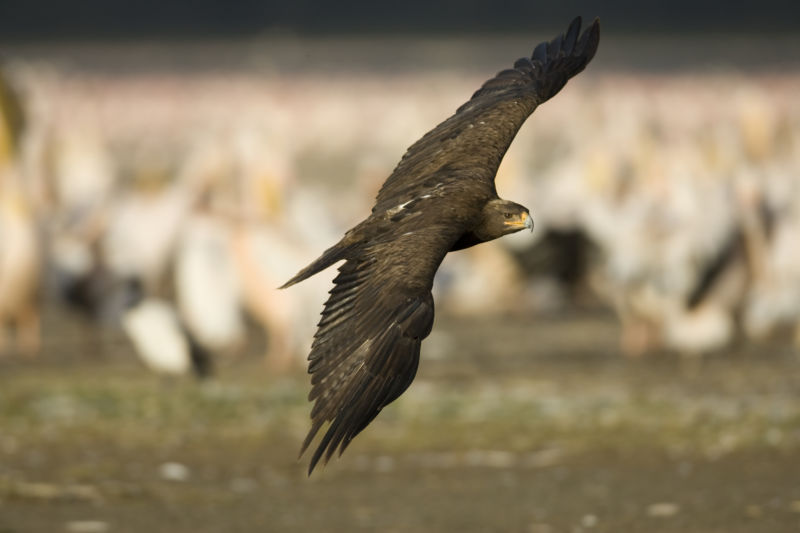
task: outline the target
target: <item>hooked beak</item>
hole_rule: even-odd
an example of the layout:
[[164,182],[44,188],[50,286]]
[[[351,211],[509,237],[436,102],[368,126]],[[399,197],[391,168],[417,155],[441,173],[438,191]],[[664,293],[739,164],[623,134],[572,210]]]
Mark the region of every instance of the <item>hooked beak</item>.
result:
[[525,228],[530,230],[532,232],[534,228],[533,220],[531,216],[527,213],[523,213],[524,218]]
[[523,212],[517,220],[510,221],[504,224],[517,228],[522,229],[529,229],[532,233],[534,225],[532,217],[527,213]]

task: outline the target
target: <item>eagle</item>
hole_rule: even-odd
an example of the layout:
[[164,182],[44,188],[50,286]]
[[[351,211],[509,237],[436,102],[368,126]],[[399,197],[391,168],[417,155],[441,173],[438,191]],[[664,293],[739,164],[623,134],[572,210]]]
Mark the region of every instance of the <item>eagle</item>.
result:
[[534,226],[527,207],[499,198],[494,181],[500,162],[520,127],[536,107],[556,95],[569,79],[581,72],[595,55],[599,40],[599,22],[597,18],[581,33],[581,19],[577,16],[564,33],[535,47],[531,57],[522,58],[484,83],[457,111],[411,146],[380,189],[370,215],[344,234],[343,238],[281,287],[285,289],[343,260],[321,315],[308,358],[311,380],[311,426],[299,452],[301,457],[325,423],[329,424],[310,461],[308,475],[323,457],[326,464],[338,448],[340,456],[355,436],[410,386],[418,367],[421,343],[430,333],[434,322],[433,279],[446,253],[480,244]]

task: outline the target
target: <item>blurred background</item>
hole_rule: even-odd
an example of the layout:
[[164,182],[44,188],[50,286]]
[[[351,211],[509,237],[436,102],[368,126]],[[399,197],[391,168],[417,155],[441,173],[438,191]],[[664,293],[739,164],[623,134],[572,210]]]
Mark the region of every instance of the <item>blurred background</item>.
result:
[[[0,531],[449,531],[796,531],[800,524],[800,104],[800,7],[781,1],[715,3],[679,1],[662,6],[630,2],[507,3],[501,8],[478,2],[407,2],[387,7],[357,0],[321,6],[311,2],[64,2],[11,0],[0,3]],[[446,257],[434,284],[437,318],[413,386],[356,439],[345,455],[308,479],[296,453],[309,425],[305,360],[334,268],[284,292],[275,289],[367,215],[379,187],[409,145],[453,112],[484,81],[559,32],[577,15],[602,18],[601,46],[592,64],[524,125],[497,174],[499,194],[531,208],[536,228]]]

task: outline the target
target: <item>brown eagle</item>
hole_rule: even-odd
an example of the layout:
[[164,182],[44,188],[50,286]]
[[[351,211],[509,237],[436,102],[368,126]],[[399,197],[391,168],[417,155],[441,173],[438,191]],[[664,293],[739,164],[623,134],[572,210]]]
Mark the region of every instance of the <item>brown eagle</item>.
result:
[[430,334],[434,318],[434,304],[431,291],[435,273],[446,254],[534,226],[527,208],[498,197],[494,181],[500,162],[520,127],[537,106],[554,96],[570,78],[581,72],[593,57],[599,43],[599,23],[596,19],[582,34],[579,16],[562,35],[536,46],[531,57],[517,60],[511,69],[504,70],[488,81],[454,114],[412,145],[379,191],[371,214],[281,288],[289,287],[344,259],[320,319],[308,360],[312,386],[308,399],[314,403],[311,413],[312,425],[299,453],[303,453],[326,422],[331,422],[310,461],[309,475],[324,454],[326,463],[338,448],[341,454],[350,442],[386,406],[406,390],[416,374],[422,340]]

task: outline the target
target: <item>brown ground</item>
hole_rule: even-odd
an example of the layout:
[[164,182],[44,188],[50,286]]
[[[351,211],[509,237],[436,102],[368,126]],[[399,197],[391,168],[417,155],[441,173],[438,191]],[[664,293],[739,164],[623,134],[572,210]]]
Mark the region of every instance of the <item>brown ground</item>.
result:
[[382,413],[341,458],[306,478],[306,460],[294,460],[307,426],[306,377],[300,373],[281,379],[269,378],[261,361],[252,357],[223,365],[214,383],[164,382],[144,372],[115,334],[88,344],[72,329],[60,340],[47,342],[47,352],[38,362],[0,360],[0,532],[115,532],[358,531],[701,532],[798,531],[800,527],[800,358],[782,343],[739,349],[698,361],[683,361],[666,354],[639,361],[624,360],[616,352],[616,323],[603,313],[559,318],[438,319],[434,334],[425,344],[419,376],[407,394]]

